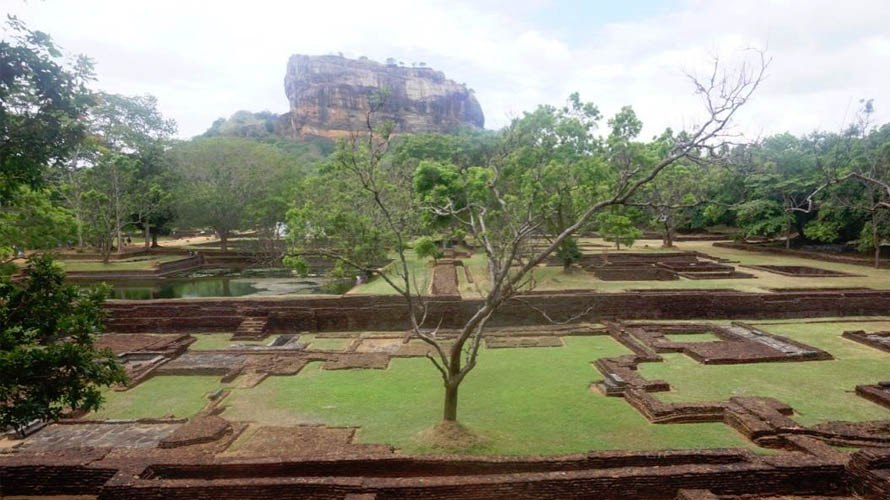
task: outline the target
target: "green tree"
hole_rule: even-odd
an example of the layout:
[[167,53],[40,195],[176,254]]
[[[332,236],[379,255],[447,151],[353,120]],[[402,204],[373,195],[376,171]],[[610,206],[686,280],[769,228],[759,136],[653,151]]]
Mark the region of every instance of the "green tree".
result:
[[[199,138],[179,145],[170,152],[175,171],[177,186],[174,197],[180,222],[195,227],[208,227],[213,229],[220,239],[222,249],[227,250],[228,241],[234,232],[251,227],[255,219],[251,219],[251,214],[259,213],[253,207],[275,193],[278,188],[292,176],[294,159],[272,146],[247,139],[221,138]],[[286,215],[280,212],[278,221],[283,221]]]
[[[592,197],[596,196],[595,191],[597,184],[603,182],[607,169],[602,153],[602,142],[593,134],[602,115],[594,104],[582,102],[578,93],[572,93],[563,107],[541,106],[511,124],[508,143],[504,143],[510,152],[505,155],[504,165],[507,171],[520,173],[520,191],[527,194],[538,193],[530,198],[536,205],[530,208],[538,213],[547,214],[546,228],[540,233],[545,236],[559,234],[583,213]],[[568,271],[580,256],[575,238],[567,238],[556,251],[558,258],[563,262],[564,271]]]
[[442,252],[431,237],[427,236],[423,236],[413,241],[413,248],[417,257],[422,259],[431,258],[436,261],[443,256]]
[[[630,205],[645,208],[654,224],[661,227],[663,246],[667,248],[673,247],[673,240],[678,226],[685,223],[691,218],[692,210],[702,203],[709,183],[708,178],[710,173],[706,163],[687,162],[679,162],[666,169],[652,182],[643,187]],[[666,132],[648,145],[650,159],[644,161],[653,161],[669,151],[676,139],[669,128]]]
[[100,158],[109,154],[127,157],[130,167],[113,192],[107,193],[117,210],[116,229],[117,248],[119,252],[123,250],[122,233],[127,226],[136,225],[144,231],[145,248],[149,248],[153,236],[151,228],[162,226],[170,221],[172,197],[170,193],[172,181],[169,172],[169,160],[164,153],[177,129],[174,120],[165,118],[158,108],[157,98],[150,95],[126,96],[101,92],[97,94],[97,103],[90,110],[88,117],[94,147],[93,156]]
[[71,213],[54,202],[51,191],[44,189],[36,190],[21,184],[12,204],[0,207],[0,263],[8,262],[16,256],[13,249],[24,250],[52,249],[73,239],[76,232],[76,223]]
[[772,212],[777,203],[783,213],[785,245],[789,249],[795,232],[800,235],[804,234],[803,228],[808,221],[809,196],[822,180],[818,166],[817,155],[813,142],[785,133],[766,138],[753,154],[753,160],[757,166],[756,171],[748,178],[750,188],[749,199],[753,201],[771,201],[775,204],[757,203],[746,208],[746,215],[751,215],[755,209],[762,211],[770,219],[759,222],[747,217],[745,223],[750,227],[756,227],[758,234],[776,236],[780,233],[773,232],[774,226],[779,220]]
[[65,59],[58,48],[46,33],[30,30],[17,18],[9,15],[0,45],[0,138],[0,203],[6,203],[17,191],[19,185],[23,184],[37,189],[45,184],[48,166],[65,162],[73,148],[84,139],[85,125],[81,118],[94,100],[86,84],[93,79],[92,63],[82,55],[73,60]]
[[107,287],[83,288],[65,284],[63,272],[53,264],[51,257],[43,255],[30,258],[21,284],[15,284],[6,279],[0,280],[0,402],[0,427],[10,426],[19,430],[35,420],[55,420],[67,410],[96,410],[102,403],[100,387],[126,382],[125,373],[109,350],[96,350],[95,341],[102,328],[102,304],[108,292]]
[[108,196],[103,192],[92,189],[83,194],[81,202],[85,210],[83,235],[85,239],[102,257],[103,263],[107,263],[114,249],[114,242],[116,235],[116,222],[114,206]]
[[600,213],[597,219],[600,234],[605,241],[615,243],[616,249],[620,250],[622,244],[628,247],[632,246],[635,241],[642,236],[642,232],[634,225],[632,220],[628,216],[610,211]]
[[755,199],[739,206],[737,213],[737,222],[745,237],[759,236],[772,237],[780,234],[787,229],[789,216],[777,201],[766,199]]

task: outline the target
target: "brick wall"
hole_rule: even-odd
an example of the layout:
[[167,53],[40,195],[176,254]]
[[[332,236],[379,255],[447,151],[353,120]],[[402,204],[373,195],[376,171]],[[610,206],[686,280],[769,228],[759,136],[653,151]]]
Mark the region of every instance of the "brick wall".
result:
[[[589,308],[590,312],[578,320],[631,319],[742,319],[770,319],[804,317],[832,317],[856,315],[890,315],[890,290],[859,290],[810,293],[747,293],[732,291],[680,291],[670,293],[663,290],[617,293],[576,292],[561,294],[532,294],[515,298],[505,303],[488,324],[495,326],[510,326],[547,323],[542,315],[529,304],[547,312],[556,321],[579,315]],[[400,296],[345,296],[330,298],[179,299],[132,301],[110,301],[106,304],[108,331],[123,332],[166,331],[187,332],[199,328],[211,331],[234,331],[244,317],[269,317],[272,331],[379,330],[395,330],[407,328],[405,303]],[[443,328],[458,328],[482,303],[478,300],[461,300],[454,298],[428,299],[431,324],[443,318]]]

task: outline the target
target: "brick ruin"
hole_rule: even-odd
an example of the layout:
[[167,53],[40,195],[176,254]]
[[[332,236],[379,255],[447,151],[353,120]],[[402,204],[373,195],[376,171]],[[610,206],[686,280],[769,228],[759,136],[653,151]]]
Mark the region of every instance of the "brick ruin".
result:
[[163,429],[165,437],[158,441],[175,447],[88,448],[49,452],[31,451],[0,457],[0,495],[94,495],[100,499],[210,498],[329,499],[579,499],[584,498],[629,499],[721,498],[823,495],[843,499],[855,492],[862,498],[885,498],[890,489],[890,450],[873,448],[847,455],[805,435],[788,437],[790,451],[777,455],[757,455],[746,449],[725,449],[636,452],[616,451],[544,457],[486,456],[424,456],[394,455],[389,448],[350,444],[355,430],[332,428],[264,428],[262,442],[280,442],[276,450],[294,449],[295,441],[315,452],[336,450],[340,455],[268,455],[266,446],[259,449],[246,445],[232,453],[212,454],[217,442],[227,442],[235,432],[210,422],[205,430]]
[[598,279],[606,281],[655,281],[676,280],[682,278],[694,280],[755,278],[751,274],[740,272],[727,260],[713,257],[699,252],[663,252],[659,253],[621,253],[617,254],[601,253],[584,255],[580,262],[581,267],[593,273]]
[[432,276],[429,288],[429,295],[434,296],[439,296],[460,297],[457,267],[464,267],[462,261],[449,258],[439,259],[435,264],[432,271]]
[[[492,326],[516,326],[542,324],[541,310],[556,320],[578,316],[578,321],[595,321],[618,318],[629,319],[767,319],[885,315],[890,311],[890,290],[851,289],[801,290],[755,293],[721,289],[661,290],[657,289],[607,293],[583,290],[547,291],[516,296],[501,307],[491,321]],[[118,333],[218,331],[229,332],[237,330],[246,318],[265,321],[260,333],[314,331],[403,330],[409,327],[404,299],[399,296],[373,296],[347,295],[338,297],[276,297],[220,299],[111,300],[105,304],[107,330]],[[441,319],[443,328],[458,328],[481,306],[480,299],[449,297],[431,297],[426,300],[431,319],[437,322]]]
[[860,275],[806,266],[782,265],[742,265],[741,267],[758,270],[791,277],[855,277]]
[[[635,452],[623,451],[540,457],[401,455],[388,446],[357,443],[355,429],[320,426],[264,427],[247,437],[244,423],[226,421],[218,412],[228,393],[214,394],[206,408],[190,419],[99,422],[72,420],[52,424],[26,440],[14,453],[0,454],[0,495],[94,495],[101,499],[181,498],[480,499],[510,498],[725,499],[785,496],[829,495],[833,498],[887,498],[890,493],[890,421],[830,422],[804,427],[791,418],[795,409],[770,397],[733,397],[719,402],[670,403],[659,400],[656,393],[671,390],[669,382],[642,378],[637,369],[640,363],[662,361],[661,353],[678,352],[700,363],[818,362],[831,359],[830,353],[740,322],[722,326],[705,323],[677,324],[607,320],[603,329],[585,322],[620,317],[628,319],[729,317],[768,318],[885,314],[890,292],[858,289],[833,289],[755,294],[720,290],[654,291],[602,294],[581,291],[528,294],[506,305],[486,339],[487,348],[560,347],[569,335],[610,335],[633,354],[591,360],[604,379],[590,387],[612,397],[621,397],[655,425],[677,425],[686,422],[724,422],[758,445],[782,450],[778,455],[757,455],[745,449]],[[103,336],[103,344],[122,356],[163,358],[142,373],[136,384],[156,374],[214,374],[241,387],[253,387],[269,375],[295,375],[310,362],[322,362],[322,369],[385,369],[393,357],[425,356],[430,348],[405,335],[404,304],[399,297],[344,297],[337,298],[144,301],[114,301],[108,304],[110,329],[120,332],[172,332],[165,335],[122,333]],[[476,303],[445,296],[429,300],[430,309],[444,319],[440,335],[446,342]],[[195,337],[179,333],[195,329],[235,332],[232,348],[207,351],[187,350]],[[890,408],[890,383],[865,381],[855,388],[858,395]],[[316,338],[345,338],[345,347],[335,350],[307,350],[298,331],[316,332]],[[545,325],[528,302],[558,320],[592,308],[575,323],[562,326]],[[884,345],[886,333],[845,332],[844,336],[877,348]],[[672,342],[672,334],[713,334],[711,342]],[[238,338],[262,339],[280,334],[266,345],[238,345]],[[842,452],[832,446],[863,447],[855,453]],[[355,332],[389,332],[366,336]]]
[[[736,323],[729,327],[697,324],[664,325],[658,324],[627,324],[611,322],[607,324],[609,335],[634,353],[623,356],[597,359],[594,365],[605,377],[591,387],[607,396],[622,397],[652,423],[724,422],[760,446],[780,448],[794,448],[793,439],[802,436],[836,446],[880,446],[890,448],[890,419],[876,422],[828,422],[810,427],[803,426],[789,418],[794,412],[793,408],[772,398],[756,397],[732,397],[725,401],[685,403],[664,403],[650,393],[670,391],[670,385],[662,380],[649,380],[641,376],[637,369],[640,363],[664,361],[658,353],[681,352],[700,363],[711,364],[807,361],[812,362],[833,359],[829,353],[783,337],[767,333],[742,323]],[[695,334],[712,333],[721,340],[711,342],[671,342],[664,336],[672,333]]]
[[844,331],[843,337],[886,352],[890,352],[890,332],[883,332],[867,333],[863,331]]

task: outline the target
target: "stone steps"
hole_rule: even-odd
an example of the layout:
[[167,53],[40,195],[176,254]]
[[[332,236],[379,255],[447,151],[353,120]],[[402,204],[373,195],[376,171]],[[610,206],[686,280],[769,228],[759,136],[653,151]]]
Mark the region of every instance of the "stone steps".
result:
[[268,334],[268,319],[265,317],[248,317],[242,320],[231,340],[253,340],[265,338]]

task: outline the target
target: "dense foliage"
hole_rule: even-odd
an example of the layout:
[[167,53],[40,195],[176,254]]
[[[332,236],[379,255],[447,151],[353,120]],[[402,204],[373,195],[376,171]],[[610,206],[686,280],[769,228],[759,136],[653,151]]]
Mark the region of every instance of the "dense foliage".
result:
[[0,429],[10,426],[19,429],[34,420],[54,420],[67,410],[95,410],[102,404],[100,387],[125,382],[125,374],[110,351],[98,351],[94,343],[102,327],[102,304],[108,292],[107,287],[82,288],[64,283],[64,274],[47,255],[30,259],[22,283],[15,284],[6,279],[0,281]]

